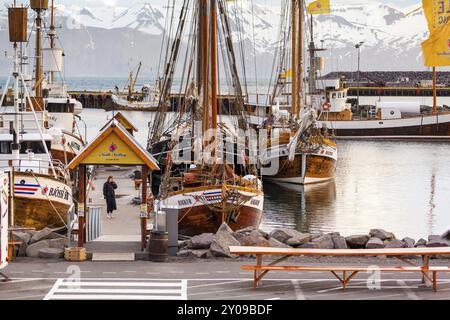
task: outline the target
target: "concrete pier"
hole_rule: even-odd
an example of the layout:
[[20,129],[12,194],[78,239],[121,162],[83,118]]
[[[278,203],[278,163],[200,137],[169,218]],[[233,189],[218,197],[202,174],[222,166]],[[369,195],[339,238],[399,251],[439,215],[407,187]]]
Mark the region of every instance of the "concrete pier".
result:
[[[90,190],[87,196],[87,200],[88,206],[102,206],[102,235],[97,239],[91,242],[86,243],[86,248],[88,252],[95,253],[136,253],[140,251],[140,230],[139,205],[135,205],[131,204],[132,198],[140,196],[140,190],[135,190],[134,184],[134,180],[130,177],[138,167],[101,167],[97,169],[95,177],[92,183],[95,190]],[[116,193],[117,211],[115,211],[112,219],[107,218],[106,211],[106,203],[103,196],[103,185],[109,176],[113,176],[118,186]]]

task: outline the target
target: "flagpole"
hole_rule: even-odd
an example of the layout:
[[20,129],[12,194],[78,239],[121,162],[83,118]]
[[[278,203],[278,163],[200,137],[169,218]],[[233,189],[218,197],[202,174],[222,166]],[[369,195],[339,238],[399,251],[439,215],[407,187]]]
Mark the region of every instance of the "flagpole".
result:
[[433,67],[433,113],[436,114],[437,114],[437,82],[436,67]]

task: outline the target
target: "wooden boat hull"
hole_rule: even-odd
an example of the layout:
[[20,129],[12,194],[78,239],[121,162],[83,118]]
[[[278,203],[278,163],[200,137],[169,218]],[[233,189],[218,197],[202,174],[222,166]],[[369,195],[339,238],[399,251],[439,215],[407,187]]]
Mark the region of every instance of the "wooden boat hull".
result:
[[316,153],[310,154],[304,154],[300,153],[296,154],[293,161],[289,160],[288,156],[279,157],[279,169],[277,175],[264,175],[263,178],[273,182],[297,184],[304,185],[326,182],[334,179],[337,161],[337,152],[335,148],[328,147]]
[[326,127],[334,129],[336,137],[403,137],[407,138],[409,136],[415,137],[438,136],[450,136],[450,114],[442,113],[444,114],[421,116],[400,119],[384,120],[370,120],[334,121],[319,121],[318,125],[326,125]]
[[[248,227],[258,228],[262,220],[264,197],[263,192],[254,193],[241,191],[251,198],[231,213],[224,213],[211,210],[210,204],[220,202],[220,195],[222,191],[219,187],[212,189],[202,189],[191,192],[187,190],[185,192],[172,195],[163,201],[163,207],[178,208],[178,232],[183,235],[192,236],[204,233],[215,233],[224,221],[234,230],[238,230]],[[200,202],[199,198],[204,198]]]
[[56,228],[63,227],[67,220],[68,211],[72,204],[72,192],[70,187],[63,182],[46,175],[18,172],[14,172],[14,225],[22,227],[28,227],[35,228],[39,230],[47,227]]

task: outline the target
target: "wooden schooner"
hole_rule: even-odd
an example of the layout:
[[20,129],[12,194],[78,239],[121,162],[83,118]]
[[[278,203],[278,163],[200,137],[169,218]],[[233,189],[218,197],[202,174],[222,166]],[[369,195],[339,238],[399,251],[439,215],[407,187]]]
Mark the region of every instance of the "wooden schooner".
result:
[[[256,164],[251,164],[249,160],[249,139],[237,132],[244,132],[248,127],[244,113],[244,102],[231,39],[231,32],[224,0],[198,0],[193,3],[192,31],[194,30],[190,50],[186,55],[190,57],[185,61],[184,68],[187,80],[183,80],[184,86],[184,94],[183,105],[175,121],[167,121],[167,111],[170,107],[170,94],[178,56],[180,51],[180,38],[186,25],[187,16],[190,0],[185,0],[181,12],[177,30],[165,69],[158,112],[149,135],[149,150],[161,164],[161,175],[153,174],[153,194],[160,200],[160,209],[173,208],[178,210],[179,233],[190,236],[202,233],[215,233],[222,223],[226,223],[234,230],[250,227],[258,227],[262,218],[264,195]],[[227,66],[232,78],[234,94],[238,102],[237,119],[237,130],[230,124],[220,123],[218,115],[218,84],[220,68],[218,64],[218,35],[224,37],[225,48],[228,61]],[[179,158],[186,158],[182,162]]]
[[[290,7],[290,11],[286,8],[282,23],[282,29],[287,28],[281,33],[290,36],[290,45],[287,39],[281,42],[284,47],[281,55],[277,81],[272,96],[272,112],[270,116],[261,127],[268,130],[267,137],[268,152],[261,159],[263,166],[267,169],[263,172],[265,180],[276,182],[299,184],[310,184],[328,181],[334,178],[337,159],[337,146],[332,136],[328,134],[328,130],[317,127],[317,114],[311,103],[311,97],[316,94],[315,85],[317,78],[317,66],[316,49],[314,45],[312,28],[311,30],[309,78],[309,91],[307,96],[304,90],[303,76],[304,6],[303,0],[292,0],[290,4],[288,0],[285,5]],[[289,90],[288,79],[291,79],[290,92],[286,93],[285,90]],[[289,51],[290,53],[290,69],[285,66],[289,64]],[[290,21],[290,26],[286,25],[283,21]],[[290,100],[283,101],[284,97],[290,97]]]

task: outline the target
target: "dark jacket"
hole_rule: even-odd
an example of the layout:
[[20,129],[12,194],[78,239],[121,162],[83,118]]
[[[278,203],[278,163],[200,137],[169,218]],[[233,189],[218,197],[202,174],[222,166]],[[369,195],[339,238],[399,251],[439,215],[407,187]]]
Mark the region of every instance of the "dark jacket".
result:
[[117,208],[115,196],[115,189],[117,189],[117,184],[114,182],[105,182],[103,186],[103,194],[106,200],[107,208],[107,212],[111,212],[118,209]]
[[117,184],[114,182],[105,182],[103,186],[103,194],[105,198],[111,197],[115,197],[115,189],[117,189]]

